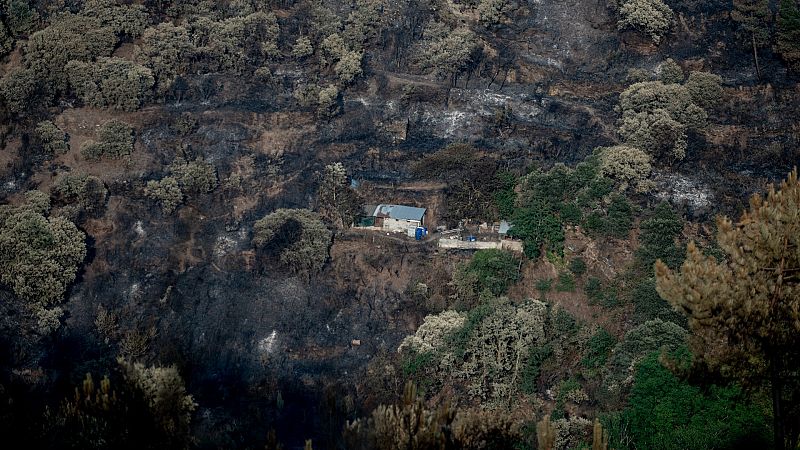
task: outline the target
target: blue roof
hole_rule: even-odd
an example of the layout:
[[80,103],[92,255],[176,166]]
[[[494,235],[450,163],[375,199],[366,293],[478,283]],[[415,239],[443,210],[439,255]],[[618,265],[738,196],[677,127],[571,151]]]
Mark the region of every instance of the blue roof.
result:
[[386,217],[394,219],[407,220],[421,221],[427,209],[401,205],[379,204],[372,215],[376,217]]

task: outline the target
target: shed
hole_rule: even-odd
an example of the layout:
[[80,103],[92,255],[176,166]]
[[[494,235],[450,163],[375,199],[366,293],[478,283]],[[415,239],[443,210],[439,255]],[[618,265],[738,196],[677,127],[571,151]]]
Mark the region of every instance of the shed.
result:
[[426,209],[411,206],[387,204],[381,204],[376,206],[372,215],[375,219],[375,225],[381,227],[387,231],[401,231],[405,232],[410,228],[415,228],[424,225],[424,221]]

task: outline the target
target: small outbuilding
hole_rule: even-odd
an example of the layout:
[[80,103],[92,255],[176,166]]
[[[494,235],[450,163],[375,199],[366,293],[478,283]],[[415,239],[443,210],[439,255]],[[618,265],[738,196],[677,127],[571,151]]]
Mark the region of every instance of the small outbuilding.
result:
[[381,204],[376,206],[372,215],[375,219],[374,226],[379,227],[386,231],[406,232],[410,229],[414,229],[425,225],[425,219],[426,209],[402,205]]

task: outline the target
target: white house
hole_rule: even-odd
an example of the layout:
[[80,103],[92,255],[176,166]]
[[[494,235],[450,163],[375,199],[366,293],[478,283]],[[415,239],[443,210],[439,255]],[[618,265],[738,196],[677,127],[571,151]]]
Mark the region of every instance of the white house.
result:
[[380,227],[386,231],[406,232],[410,229],[423,226],[425,217],[426,209],[422,208],[401,205],[379,204],[371,215],[375,218],[375,226]]

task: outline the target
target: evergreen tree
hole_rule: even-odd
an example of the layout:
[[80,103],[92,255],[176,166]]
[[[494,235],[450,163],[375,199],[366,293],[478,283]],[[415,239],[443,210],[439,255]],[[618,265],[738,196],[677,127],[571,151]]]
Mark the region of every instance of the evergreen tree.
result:
[[692,335],[690,342],[697,366],[752,386],[765,385],[771,389],[773,407],[775,449],[796,448],[800,434],[800,383],[797,378],[800,367],[800,184],[796,168],[776,191],[773,186],[764,198],[758,195],[752,197],[749,210],[735,223],[726,217],[718,219],[717,242],[727,257],[719,263],[714,257],[705,256],[692,242],[687,247],[687,257],[678,274],[661,261],[656,262],[657,289],[673,306],[687,314]]

